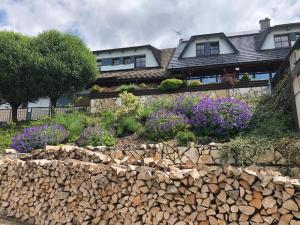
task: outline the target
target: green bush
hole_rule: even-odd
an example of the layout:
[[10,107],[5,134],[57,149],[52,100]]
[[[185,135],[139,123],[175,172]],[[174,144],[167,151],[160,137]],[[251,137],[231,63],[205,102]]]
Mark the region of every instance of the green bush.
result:
[[113,112],[113,111],[109,109],[110,110],[106,110],[101,113],[100,118],[101,125],[102,125],[104,129],[108,129],[113,128],[117,121],[117,118],[115,112]]
[[159,97],[153,100],[148,103],[148,107],[152,108],[153,111],[156,111],[160,109],[171,110],[173,110],[174,104],[174,99],[168,96],[162,96],[164,97]]
[[118,120],[130,116],[134,116],[138,115],[139,111],[141,107],[141,104],[138,98],[131,93],[127,93],[126,91],[122,93],[119,96],[121,100],[121,104],[122,104],[116,111],[115,113]]
[[94,86],[90,88],[90,93],[95,94],[97,94],[103,92],[103,88],[97,85],[94,85]]
[[177,133],[176,138],[179,144],[182,145],[186,146],[188,142],[194,142],[196,141],[196,137],[194,133],[190,131],[186,130],[185,131],[181,131]]
[[90,123],[92,123],[91,119],[84,113],[78,112],[74,112],[72,113],[65,114],[59,113],[55,114],[53,118],[50,119],[52,123],[53,122],[59,124],[65,127],[70,133],[68,140],[70,142],[75,142],[79,137],[84,128]]
[[109,147],[115,145],[116,141],[115,137],[114,136],[110,134],[104,133],[102,137],[102,144]]
[[117,134],[118,136],[122,136],[135,133],[136,132],[142,127],[142,125],[136,118],[132,117],[128,117],[123,119],[122,119],[118,125],[117,126]]
[[188,86],[192,87],[197,86],[201,86],[202,84],[203,83],[197,80],[192,80],[194,81],[190,81],[188,84]]
[[148,85],[144,83],[140,83],[142,84],[138,84],[138,87],[141,89],[148,89]]
[[162,91],[170,91],[177,90],[184,86],[184,82],[183,81],[179,79],[171,78],[172,79],[167,79],[161,82],[160,86],[159,84],[159,89]]
[[249,77],[248,73],[244,73],[246,74],[243,74],[242,79],[241,77],[240,81],[249,82],[250,81],[250,77]]
[[123,92],[127,91],[125,92],[130,92],[140,89],[140,87],[138,85],[134,84],[124,84],[120,86],[115,90],[118,92]]

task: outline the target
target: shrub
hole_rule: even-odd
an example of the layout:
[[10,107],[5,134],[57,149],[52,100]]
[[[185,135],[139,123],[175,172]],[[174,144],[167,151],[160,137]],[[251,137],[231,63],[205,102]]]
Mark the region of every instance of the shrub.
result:
[[85,113],[77,112],[72,112],[74,113],[69,113],[65,114],[59,113],[55,114],[55,115],[51,120],[51,122],[62,125],[62,126],[70,132],[68,139],[69,142],[74,142],[78,139],[81,132],[88,124],[90,122],[91,124],[91,122],[88,117]]
[[102,112],[100,117],[101,117],[100,121],[102,126],[103,126],[104,129],[109,129],[113,127],[117,120],[115,113],[114,111],[113,113],[113,111],[109,109],[110,110],[106,110]]
[[138,87],[141,89],[147,89],[148,87],[148,85],[144,83],[140,83],[142,84],[138,84]]
[[202,84],[203,83],[197,80],[192,80],[194,81],[190,81],[188,84],[188,86],[192,87],[197,86],[201,86]]
[[173,110],[174,104],[174,99],[170,98],[172,97],[166,96],[162,96],[164,97],[159,97],[153,100],[148,103],[148,107],[152,108],[154,112],[155,111],[156,111],[160,109],[171,110]]
[[179,79],[171,78],[172,79],[167,79],[161,82],[160,86],[159,84],[159,89],[162,91],[170,91],[177,90],[184,86],[184,82],[183,81]]
[[89,145],[94,146],[99,146],[101,145],[110,146],[114,145],[115,141],[115,138],[110,134],[109,134],[105,131],[98,125],[94,125],[96,126],[90,126],[84,129],[76,143],[80,146],[85,146]]
[[181,131],[177,133],[176,138],[178,142],[181,145],[185,145],[183,146],[187,145],[188,142],[195,142],[196,138],[195,134],[193,132],[186,130],[185,131]]
[[220,98],[215,100],[210,98],[203,98],[195,107],[192,114],[191,119],[191,125],[199,132],[203,133],[207,135],[225,135],[225,136],[234,134],[246,128],[249,124],[252,115],[250,107],[244,102],[236,99],[228,98]]
[[188,121],[186,117],[185,116],[181,114],[177,114],[173,112],[165,110],[164,108],[153,113],[148,119],[145,125],[146,131],[146,133],[151,139],[158,140],[162,139],[163,140],[169,139],[175,137],[175,136],[178,132],[186,129],[188,125]]
[[19,152],[25,153],[28,152],[32,151],[34,149],[42,148],[46,145],[56,145],[63,142],[67,137],[68,136],[68,132],[61,126],[56,124],[53,124],[49,125],[42,125],[34,126],[27,128],[24,129],[21,134],[17,135],[12,138],[12,144],[11,146]]
[[138,115],[141,105],[141,104],[138,98],[131,93],[127,93],[126,91],[122,93],[119,96],[121,100],[122,105],[116,110],[116,116],[118,120],[125,117]]
[[115,145],[116,141],[115,137],[114,136],[110,134],[104,133],[102,137],[102,145],[108,146],[109,147]]
[[201,96],[190,96],[182,95],[178,97],[177,97],[173,103],[173,110],[177,113],[186,115],[189,119],[190,118],[193,112],[194,107],[198,104],[201,98]]
[[86,128],[85,128],[81,134],[79,138],[76,142],[79,146],[88,146],[86,145],[98,146],[102,144],[102,130],[100,126],[90,126]]
[[124,91],[128,92],[132,92],[132,91],[140,89],[140,87],[138,85],[134,84],[124,84],[120,86],[115,90],[118,92],[126,92]]
[[249,82],[250,81],[250,77],[249,77],[248,73],[244,73],[246,74],[243,74],[242,79],[241,77],[240,81]]
[[95,94],[103,92],[103,88],[97,85],[94,85],[94,86],[90,88],[90,93]]
[[120,136],[126,135],[134,133],[138,131],[138,129],[142,127],[142,125],[136,118],[132,117],[127,117],[123,119],[122,119],[118,125],[117,126],[117,135]]

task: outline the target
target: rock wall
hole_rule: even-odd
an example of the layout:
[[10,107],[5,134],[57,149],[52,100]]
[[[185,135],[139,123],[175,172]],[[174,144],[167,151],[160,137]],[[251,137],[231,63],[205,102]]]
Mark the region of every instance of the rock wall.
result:
[[[180,95],[192,95],[190,96],[199,95],[206,95],[213,98],[222,97],[246,98],[262,96],[269,93],[269,89],[267,85],[262,87],[240,88],[236,88],[220,90],[215,90],[196,92],[190,92],[170,94],[168,93],[160,95],[153,95],[137,96],[140,98],[141,102],[150,102],[157,98],[167,96],[175,99],[176,98]],[[112,108],[120,105],[121,103],[120,99],[118,98],[104,98],[102,99],[91,99],[91,112],[94,113],[99,112],[104,109]]]
[[[9,159],[1,159],[0,164],[0,210],[2,214],[15,217],[30,224],[52,225],[61,224],[114,224],[131,224],[135,225],[150,224],[190,225],[223,224],[300,224],[300,180],[282,177],[279,173],[253,167],[244,169],[227,166],[214,166],[181,164],[177,165],[173,164],[168,160],[157,160],[149,158],[144,159],[144,166],[139,165],[139,162],[111,158],[105,154],[92,152],[87,150],[66,146],[62,148],[51,148],[40,155],[34,153],[32,157],[39,158],[52,156],[53,159],[35,159],[25,161]],[[63,150],[68,157],[63,160],[54,159],[62,155]],[[60,152],[57,156],[54,152]]]

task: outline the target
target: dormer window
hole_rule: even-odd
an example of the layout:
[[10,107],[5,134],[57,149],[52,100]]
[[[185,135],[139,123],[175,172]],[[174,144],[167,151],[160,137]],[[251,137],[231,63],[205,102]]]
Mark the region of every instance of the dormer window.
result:
[[196,46],[196,56],[198,57],[205,56],[216,55],[220,54],[219,46],[219,42],[206,42],[208,43],[204,43],[198,44]]
[[288,34],[284,34],[282,35],[274,35],[274,40],[275,48],[284,48],[292,46],[290,44],[289,36]]
[[146,60],[145,56],[137,56],[139,57],[135,57],[135,68],[144,68],[146,65]]
[[113,59],[112,60],[112,65],[115,65],[113,66],[118,65],[119,65],[119,61],[120,63],[119,58],[115,58]]

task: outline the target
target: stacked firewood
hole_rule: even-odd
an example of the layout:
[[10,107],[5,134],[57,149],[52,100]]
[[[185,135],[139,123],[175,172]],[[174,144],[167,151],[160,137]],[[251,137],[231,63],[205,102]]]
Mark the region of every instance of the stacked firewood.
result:
[[19,160],[6,159],[0,160],[0,208],[2,213],[8,216],[12,216],[30,224],[52,225],[59,224],[99,224],[103,225],[110,224],[116,225],[121,224],[168,224],[172,225],[197,224],[201,225],[212,224],[300,224],[300,181],[283,177],[271,171],[243,169],[232,167],[203,166],[184,168],[179,168],[172,165],[166,160],[155,161],[148,158],[148,166],[122,165],[106,161],[98,163],[83,162],[75,159],[57,160],[44,159],[23,161]]

